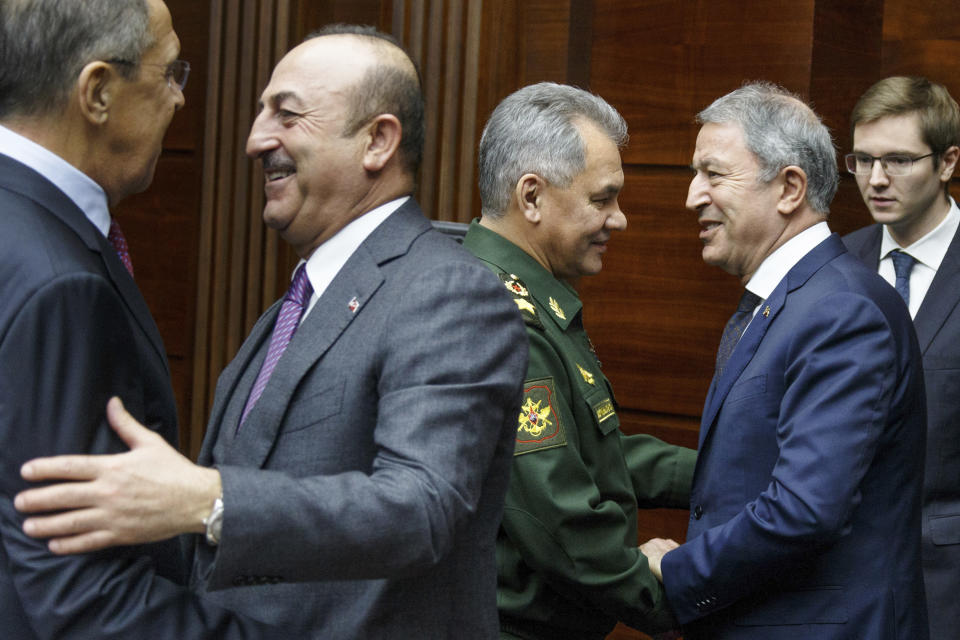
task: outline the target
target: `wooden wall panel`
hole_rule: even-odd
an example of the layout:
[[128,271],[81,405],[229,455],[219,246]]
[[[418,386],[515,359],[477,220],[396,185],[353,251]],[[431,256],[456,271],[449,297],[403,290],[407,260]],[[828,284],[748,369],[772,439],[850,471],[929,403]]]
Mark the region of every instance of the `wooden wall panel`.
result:
[[623,155],[623,162],[686,166],[690,163],[697,129],[691,125],[694,115],[714,99],[750,79],[774,79],[793,91],[804,92],[808,86],[811,49],[813,0],[754,3],[731,0],[673,2],[669,0],[596,0],[591,59],[590,88],[616,106],[628,121],[632,141]]
[[231,359],[261,312],[284,290],[293,259],[272,230],[265,230],[261,221],[263,178],[259,168],[244,156],[245,143],[260,94],[275,63],[288,48],[293,28],[290,0],[235,1],[211,0],[208,60],[211,80],[207,83],[205,133],[198,252],[198,267],[190,439],[184,446],[194,457],[199,450],[218,374]]
[[696,215],[683,207],[691,173],[686,168],[625,167],[626,183],[619,202],[629,221],[626,231],[614,234],[604,257],[604,269],[599,275],[581,280],[579,287],[585,304],[584,321],[621,405],[633,409],[692,417],[699,416],[713,366],[713,358],[722,328],[739,298],[740,284],[735,278],[702,263]]

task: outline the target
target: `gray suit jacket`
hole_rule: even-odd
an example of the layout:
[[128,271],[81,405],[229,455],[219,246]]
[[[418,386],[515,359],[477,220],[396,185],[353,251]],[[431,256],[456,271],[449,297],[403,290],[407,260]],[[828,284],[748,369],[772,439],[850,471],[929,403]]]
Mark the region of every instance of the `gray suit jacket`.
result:
[[277,303],[262,316],[237,355],[221,375],[200,462],[218,466],[223,477],[225,516],[221,542],[217,550],[198,542],[194,579],[205,582],[215,600],[263,619],[287,625],[295,638],[496,638],[494,543],[507,483],[527,351],[523,322],[498,279],[454,241],[434,232],[412,199],[381,224],[349,259],[296,332],[259,401],[237,432],[241,410],[263,360],[279,307]]
[[[927,398],[928,430],[923,496],[922,557],[932,638],[956,638],[960,624],[960,493],[960,303],[960,231],[954,237],[914,320],[922,355]],[[882,226],[875,224],[852,233],[844,238],[849,250],[874,270],[879,266]]]

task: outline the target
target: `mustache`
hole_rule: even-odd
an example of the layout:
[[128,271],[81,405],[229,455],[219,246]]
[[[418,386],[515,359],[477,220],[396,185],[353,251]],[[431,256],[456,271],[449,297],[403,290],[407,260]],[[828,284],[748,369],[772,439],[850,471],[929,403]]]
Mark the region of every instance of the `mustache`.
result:
[[283,170],[296,171],[296,166],[293,160],[276,150],[264,153],[260,157],[263,171]]

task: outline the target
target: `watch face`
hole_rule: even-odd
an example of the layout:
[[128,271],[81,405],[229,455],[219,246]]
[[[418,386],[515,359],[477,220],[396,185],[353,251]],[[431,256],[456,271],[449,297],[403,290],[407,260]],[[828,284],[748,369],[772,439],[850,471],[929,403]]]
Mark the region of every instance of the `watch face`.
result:
[[211,512],[204,523],[206,528],[205,535],[206,541],[211,545],[218,545],[221,536],[223,512],[223,503],[221,498],[217,498],[214,502]]

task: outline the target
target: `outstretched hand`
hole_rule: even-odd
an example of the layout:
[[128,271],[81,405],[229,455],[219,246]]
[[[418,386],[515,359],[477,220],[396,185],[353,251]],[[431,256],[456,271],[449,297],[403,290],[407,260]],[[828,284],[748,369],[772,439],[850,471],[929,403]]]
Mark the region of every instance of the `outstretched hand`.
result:
[[114,396],[107,404],[108,423],[130,448],[127,453],[108,455],[67,455],[29,460],[21,469],[22,478],[32,482],[69,481],[23,491],[15,497],[14,505],[20,512],[43,515],[29,517],[23,524],[24,533],[35,538],[50,538],[49,549],[56,554],[82,553],[119,545],[141,544],[166,539],[182,533],[203,532],[202,519],[208,515],[214,500],[221,494],[220,472],[195,465],[169,445],[161,436],[140,424],[124,408],[120,400]]
[[650,570],[661,583],[663,582],[661,567],[661,561],[663,556],[668,552],[679,547],[678,543],[671,539],[652,538],[639,546],[639,550],[647,557]]

